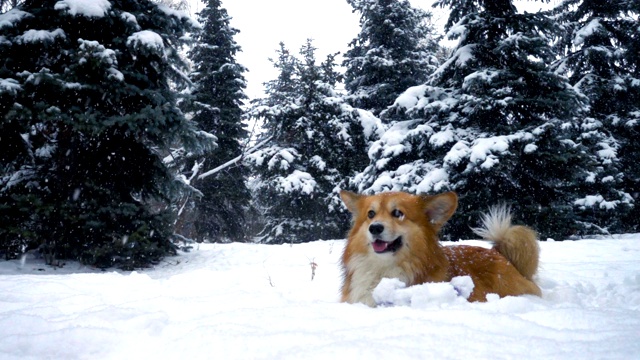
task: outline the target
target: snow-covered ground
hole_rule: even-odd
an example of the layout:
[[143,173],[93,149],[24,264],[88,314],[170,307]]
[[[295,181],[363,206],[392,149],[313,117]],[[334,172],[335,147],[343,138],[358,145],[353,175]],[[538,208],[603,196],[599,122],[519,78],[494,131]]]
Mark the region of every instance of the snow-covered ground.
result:
[[[72,263],[57,269],[44,266],[40,260],[29,257],[22,261],[0,262],[0,359],[464,359],[640,359],[640,234],[605,239],[541,243],[542,255],[538,281],[543,291],[543,298],[527,296],[492,300],[486,303],[469,303],[441,292],[443,284],[426,286],[422,294],[404,305],[374,308],[338,303],[340,272],[338,262],[344,241],[324,241],[295,245],[207,244],[180,256],[170,258],[153,269],[139,272],[101,272]],[[313,281],[311,262],[317,265]]]

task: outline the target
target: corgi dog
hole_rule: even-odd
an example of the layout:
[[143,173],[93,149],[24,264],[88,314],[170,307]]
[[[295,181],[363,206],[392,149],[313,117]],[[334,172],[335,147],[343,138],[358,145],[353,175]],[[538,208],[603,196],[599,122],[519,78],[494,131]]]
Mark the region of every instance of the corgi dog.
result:
[[439,243],[438,232],[455,211],[458,204],[458,197],[453,191],[432,196],[407,194],[403,192],[389,192],[368,196],[342,190],[340,194],[342,200],[352,215],[352,225],[342,257],[343,282],[341,301],[349,303],[362,303],[374,307],[375,302],[371,294],[382,278],[397,278],[408,286],[431,282],[446,282],[457,276],[470,276],[475,285],[468,301],[486,301],[486,294],[495,293],[501,297],[528,294],[541,296],[541,290],[532,279],[538,268],[539,247],[536,233],[528,227],[512,225],[509,210],[504,207],[493,208],[483,218],[483,228],[473,229],[478,235],[494,244],[492,249],[465,245],[453,246],[443,246]]

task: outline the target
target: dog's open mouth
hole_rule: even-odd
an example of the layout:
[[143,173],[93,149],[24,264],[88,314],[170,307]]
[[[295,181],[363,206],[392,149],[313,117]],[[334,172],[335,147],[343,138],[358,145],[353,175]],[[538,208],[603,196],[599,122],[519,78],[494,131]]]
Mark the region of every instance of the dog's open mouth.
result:
[[395,252],[396,251],[402,246],[402,239],[403,238],[399,237],[398,238],[391,242],[387,242],[378,239],[373,242],[372,243],[373,250],[377,253]]

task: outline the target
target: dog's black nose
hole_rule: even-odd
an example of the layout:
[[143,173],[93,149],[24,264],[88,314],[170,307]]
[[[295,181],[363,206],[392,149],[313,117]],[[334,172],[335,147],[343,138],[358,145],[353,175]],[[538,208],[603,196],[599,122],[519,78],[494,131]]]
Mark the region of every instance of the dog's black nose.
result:
[[373,235],[377,235],[381,234],[384,230],[384,225],[383,225],[379,223],[374,223],[369,226],[369,232]]

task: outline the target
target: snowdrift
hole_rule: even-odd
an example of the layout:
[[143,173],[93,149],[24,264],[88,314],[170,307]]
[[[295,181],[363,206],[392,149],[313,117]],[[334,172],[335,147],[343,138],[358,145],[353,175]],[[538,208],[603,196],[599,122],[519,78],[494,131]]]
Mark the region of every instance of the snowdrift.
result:
[[[376,290],[381,306],[377,308],[339,303],[340,270],[338,261],[345,241],[336,240],[294,245],[206,244],[143,272],[103,272],[71,263],[57,269],[44,266],[41,260],[29,256],[21,261],[0,262],[0,359],[276,359],[507,359],[625,359],[638,358],[640,350],[640,234],[605,239],[541,243],[541,270],[536,278],[543,291],[543,298],[529,296],[489,299],[488,303],[470,303],[464,300],[470,279],[463,277],[451,282],[406,288],[396,280],[386,280]],[[479,245],[484,243],[467,240],[461,243]]]

